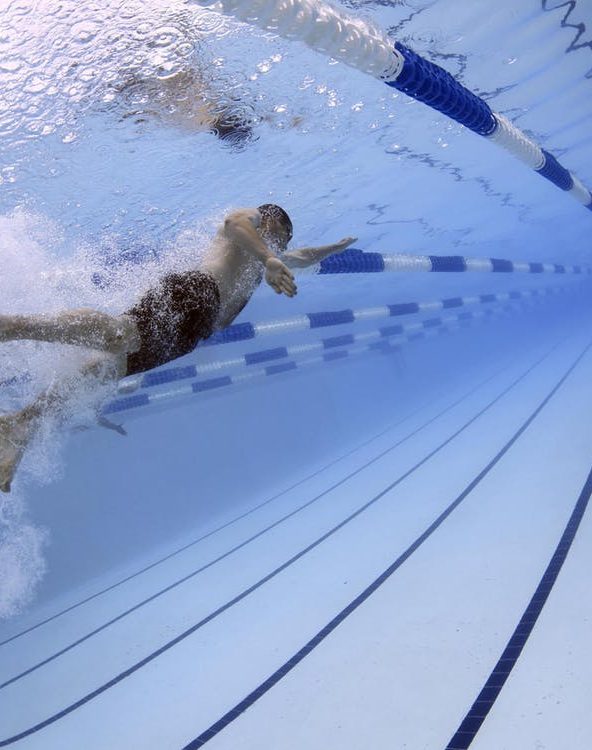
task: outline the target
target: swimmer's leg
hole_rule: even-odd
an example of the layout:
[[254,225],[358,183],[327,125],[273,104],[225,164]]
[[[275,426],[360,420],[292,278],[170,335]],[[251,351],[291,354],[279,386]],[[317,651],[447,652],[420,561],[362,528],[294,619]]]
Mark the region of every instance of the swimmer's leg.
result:
[[22,315],[0,315],[0,342],[19,340],[31,340],[82,346],[114,354],[129,353],[136,351],[141,344],[135,320],[130,315],[113,316],[90,309],[79,309],[56,314]]
[[48,413],[60,413],[74,394],[92,378],[101,384],[117,380],[125,374],[126,360],[125,355],[98,354],[82,366],[78,376],[67,378],[55,383],[35,400],[32,404],[17,412],[0,417],[0,491],[10,492],[12,480],[27,448],[36,433],[42,419]]

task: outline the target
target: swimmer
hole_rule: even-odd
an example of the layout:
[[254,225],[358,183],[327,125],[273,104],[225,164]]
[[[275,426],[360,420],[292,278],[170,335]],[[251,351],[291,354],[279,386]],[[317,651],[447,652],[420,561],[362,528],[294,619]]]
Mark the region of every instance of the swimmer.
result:
[[334,244],[286,251],[292,236],[292,223],[287,213],[278,205],[266,204],[256,208],[240,209],[229,214],[217,232],[199,268],[184,272],[167,274],[132,307],[121,315],[115,316],[89,309],[67,311],[54,315],[0,315],[0,341],[29,340],[75,345],[95,350],[94,355],[82,366],[78,377],[64,379],[54,384],[31,404],[20,411],[0,417],[0,491],[9,492],[14,474],[45,413],[59,412],[82,384],[92,379],[99,384],[114,382],[122,377],[141,373],[169,362],[192,351],[197,342],[230,325],[246,305],[263,279],[278,294],[293,298],[298,291],[290,268],[303,268],[317,263],[329,255],[341,252],[357,240],[349,236]]
[[126,108],[126,112],[122,115],[122,119],[133,118],[135,123],[140,124],[149,120],[156,120],[159,124],[174,127],[185,132],[211,132],[220,140],[236,148],[241,148],[253,139],[253,125],[244,111],[235,104],[229,102],[223,103],[217,95],[211,90],[197,70],[192,69],[178,72],[167,77],[141,78],[131,78],[119,87],[120,101]]

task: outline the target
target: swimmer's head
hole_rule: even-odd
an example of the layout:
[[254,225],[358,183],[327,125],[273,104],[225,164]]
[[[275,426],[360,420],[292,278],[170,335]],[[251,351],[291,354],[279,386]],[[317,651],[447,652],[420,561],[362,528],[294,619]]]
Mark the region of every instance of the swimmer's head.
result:
[[293,235],[293,226],[289,216],[285,210],[279,206],[274,204],[263,204],[257,208],[261,216],[261,220],[260,231],[262,236],[266,241],[275,246],[279,252],[283,252],[286,248]]
[[238,113],[228,112],[221,112],[212,123],[212,131],[220,140],[234,148],[238,149],[242,149],[247,143],[253,139],[253,125]]

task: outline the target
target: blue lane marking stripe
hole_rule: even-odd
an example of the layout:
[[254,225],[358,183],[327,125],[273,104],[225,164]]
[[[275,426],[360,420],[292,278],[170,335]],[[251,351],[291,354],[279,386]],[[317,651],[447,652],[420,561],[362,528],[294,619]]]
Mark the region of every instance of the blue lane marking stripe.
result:
[[379,330],[381,337],[387,337],[399,335],[403,333],[404,329],[402,325],[390,325],[392,326],[381,327]]
[[545,162],[541,168],[537,172],[561,189],[565,191],[571,190],[574,184],[570,172],[561,165],[554,156],[544,149],[541,149],[545,157]]
[[370,597],[438,528],[443,522],[463,501],[501,459],[524,432],[577,366],[592,344],[589,344],[541,403],[500,451],[466,488],[420,536],[378,577],[357,597],[349,604],[292,657],[233,708],[191,742],[184,746],[182,750],[196,750],[204,745],[224,729],[274,686],[296,666],[346,619],[354,611]]
[[255,330],[253,325],[249,322],[230,325],[221,331],[215,333],[207,339],[200,342],[199,347],[249,340],[255,337]]
[[532,262],[534,263],[529,263],[529,272],[532,273],[542,273],[544,272],[544,268],[542,263],[536,262]]
[[561,264],[554,264],[554,272],[558,274],[565,274],[566,272],[565,266]]
[[307,313],[311,329],[315,328],[324,327],[349,323],[353,323],[355,319],[353,310],[347,308],[347,310],[328,312]]
[[323,347],[326,349],[329,349],[343,346],[354,345],[354,334],[348,334],[346,335],[332,337],[322,340]]
[[269,366],[265,368],[266,375],[273,375],[282,373],[290,371],[297,369],[297,364],[294,362],[290,362],[281,364]]
[[341,351],[333,351],[323,354],[324,361],[328,362],[346,358],[351,354],[347,351],[343,350]]
[[408,303],[402,303],[387,305],[391,317],[413,314],[419,312],[419,304],[415,302]]
[[277,347],[275,348],[269,349],[251,353],[247,353],[244,357],[246,365],[258,364],[269,361],[288,357],[288,352],[286,347]]
[[592,493],[592,469],[589,474],[554,554],[532,598],[507,645],[480,693],[455,734],[445,750],[467,750],[474,739],[482,724],[489,713],[519,657],[539,617],[568,554],[586,510]]
[[514,265],[512,261],[502,259],[490,258],[491,263],[493,272],[510,273],[514,271]]
[[150,397],[146,394],[135,395],[116,399],[105,406],[102,410],[102,414],[108,414],[143,406],[150,404]]
[[[249,595],[320,544],[375,503],[384,495],[422,466],[499,401],[530,373],[556,349],[556,344],[483,408],[454,433],[380,493],[324,535],[246,590],[138,662],[94,690],[47,719],[14,736],[0,741],[0,747],[8,746],[47,727],[81,707],[131,675],[185,639],[219,615]],[[463,396],[408,435],[356,470],[286,517],[290,517],[338,487],[390,452],[463,401],[467,396]],[[278,525],[285,519],[281,519],[268,528]],[[265,530],[257,534],[254,538],[263,534]],[[56,657],[45,660],[44,664]],[[242,543],[237,549],[246,545]],[[17,681],[15,677],[10,682]],[[153,596],[148,601],[157,597]]]
[[382,254],[373,252],[363,252],[362,250],[354,248],[350,248],[341,253],[332,255],[321,261],[318,273],[323,274],[358,273],[370,273],[383,272],[385,269],[384,259]]
[[438,318],[433,318],[424,320],[422,324],[424,328],[428,329],[437,327],[442,325],[443,322],[441,318],[437,317]]
[[459,307],[464,305],[464,300],[460,297],[453,297],[455,298],[450,298],[442,300],[443,308],[454,308]]
[[404,63],[401,71],[395,80],[385,82],[390,86],[437,110],[482,136],[490,135],[497,129],[497,122],[488,104],[483,100],[465,87],[443,68],[425,59],[401,43],[397,41],[394,46],[404,58]]
[[141,382],[141,387],[145,388],[152,387],[179,380],[196,377],[197,373],[195,365],[169,368],[165,370],[158,370],[149,372],[144,375]]
[[227,386],[232,384],[232,379],[227,376],[225,377],[215,378],[202,381],[192,382],[191,387],[193,392],[196,393],[204,392]]
[[493,294],[480,294],[480,299],[482,303],[486,303],[495,302],[497,299],[497,295]]
[[465,257],[459,256],[434,256],[430,255],[429,257],[432,267],[432,272],[464,272],[467,270]]

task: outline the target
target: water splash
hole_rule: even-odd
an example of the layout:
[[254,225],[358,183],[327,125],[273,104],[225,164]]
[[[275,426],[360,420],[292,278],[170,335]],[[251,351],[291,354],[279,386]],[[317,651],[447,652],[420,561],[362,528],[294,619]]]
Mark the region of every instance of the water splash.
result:
[[37,526],[28,519],[22,496],[17,492],[8,496],[0,495],[0,620],[19,614],[34,597],[36,589],[46,571],[44,551],[48,541],[48,532]]

